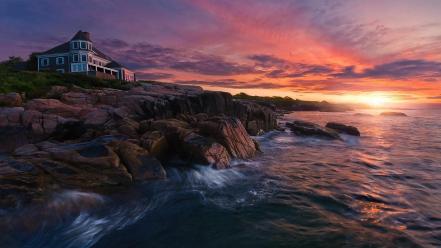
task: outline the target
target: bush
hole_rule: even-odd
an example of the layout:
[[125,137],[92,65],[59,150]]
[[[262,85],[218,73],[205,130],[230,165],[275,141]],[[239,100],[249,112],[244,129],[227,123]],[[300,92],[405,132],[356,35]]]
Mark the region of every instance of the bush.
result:
[[118,80],[109,80],[101,79],[80,74],[68,74],[70,73],[63,74],[52,72],[19,71],[14,70],[10,63],[0,63],[0,93],[17,92],[26,94],[27,98],[36,98],[44,96],[49,91],[52,86],[57,85],[66,86],[68,87],[77,86],[85,88],[101,88],[105,87],[110,88],[123,89],[127,88],[127,84],[125,82]]

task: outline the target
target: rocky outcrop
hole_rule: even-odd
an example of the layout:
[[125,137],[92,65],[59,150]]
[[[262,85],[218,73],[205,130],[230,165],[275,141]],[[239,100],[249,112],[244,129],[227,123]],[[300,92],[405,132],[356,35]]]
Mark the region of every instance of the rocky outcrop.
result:
[[329,139],[341,139],[339,135],[336,131],[333,130],[319,125],[311,122],[296,120],[298,121],[290,122],[286,123],[286,126],[295,134],[301,136],[312,136],[320,138]]
[[62,86],[53,87],[48,93],[48,98],[30,100],[24,104],[16,102],[7,106],[19,105],[23,107],[0,107],[0,135],[5,142],[0,142],[0,151],[7,154],[0,158],[0,194],[3,198],[0,202],[0,206],[17,206],[25,202],[43,199],[46,192],[54,188],[68,187],[94,189],[104,187],[126,185],[134,183],[167,178],[165,167],[170,159],[181,159],[182,165],[195,164],[211,166],[217,169],[227,169],[233,159],[250,159],[259,152],[258,143],[249,136],[272,130],[277,127],[276,115],[270,108],[254,103],[243,101],[235,101],[229,93],[204,91],[200,87],[153,83],[135,84],[127,90],[105,89],[84,89],[76,87],[67,88]]
[[384,116],[393,116],[402,117],[406,117],[407,115],[405,113],[399,112],[383,112],[379,115]]
[[18,107],[22,105],[24,97],[21,95],[17,93],[11,93],[1,94],[0,92],[0,108],[1,106],[12,107]]
[[360,132],[359,131],[356,127],[343,124],[334,122],[330,122],[326,124],[326,127],[334,130],[340,133],[342,133],[355,136],[360,136]]

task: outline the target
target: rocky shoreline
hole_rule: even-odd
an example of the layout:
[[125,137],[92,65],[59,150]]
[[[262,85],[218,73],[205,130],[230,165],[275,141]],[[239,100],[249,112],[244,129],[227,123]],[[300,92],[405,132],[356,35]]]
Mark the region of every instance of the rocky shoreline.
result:
[[48,193],[59,188],[96,189],[125,185],[141,182],[167,178],[165,167],[172,161],[179,161],[182,166],[197,164],[212,166],[217,169],[228,168],[232,159],[248,159],[254,157],[259,151],[259,144],[249,136],[257,135],[277,128],[276,114],[270,108],[244,100],[234,100],[229,93],[222,92],[204,91],[200,87],[158,83],[141,83],[124,90],[103,88],[99,89],[70,88],[55,86],[47,93],[47,97],[25,101],[22,95],[14,93],[0,95],[0,133],[2,140],[0,147],[0,207],[0,209],[15,209],[21,206],[44,200]]

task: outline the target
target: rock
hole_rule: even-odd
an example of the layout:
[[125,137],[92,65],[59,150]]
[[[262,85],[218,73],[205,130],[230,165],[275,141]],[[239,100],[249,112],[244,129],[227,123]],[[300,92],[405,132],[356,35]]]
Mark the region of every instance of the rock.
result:
[[342,124],[340,123],[330,122],[326,124],[326,127],[337,131],[337,132],[344,133],[350,135],[356,136],[360,136],[360,132],[359,131],[356,127]]
[[229,117],[214,117],[200,123],[198,127],[199,127],[201,134],[203,134],[212,137],[226,148],[231,156],[235,158],[244,159],[252,158],[256,153],[256,147],[253,141],[249,136],[242,124],[238,119]]
[[23,102],[23,99],[21,95],[17,93],[13,92],[12,93],[0,94],[0,106],[15,107],[21,106]]
[[362,117],[366,116],[367,117],[373,116],[373,115],[365,113],[355,113],[354,116],[358,116]]
[[24,109],[23,107],[0,107],[0,127],[20,126],[21,124],[21,120]]
[[85,187],[93,187],[119,185],[130,184],[132,181],[132,177],[120,160],[117,154],[105,144],[98,140],[94,140],[88,142],[72,144],[62,144],[54,145],[46,144],[44,147],[40,146],[43,151],[49,153],[49,158],[34,160],[32,161],[42,168],[57,180],[60,184],[66,184],[70,186]]
[[228,152],[225,147],[218,143],[213,139],[207,138],[202,136],[195,133],[190,133],[183,139],[182,144],[181,152],[187,161],[199,164],[210,165],[217,169],[224,169],[230,167],[230,156]]
[[169,150],[169,145],[166,138],[161,132],[157,131],[150,131],[152,132],[147,132],[143,134],[140,140],[141,144],[142,147],[148,150],[151,155],[157,157],[163,157]]
[[101,126],[105,124],[106,122],[110,120],[111,117],[109,113],[106,109],[100,108],[96,108],[86,114],[83,119],[85,125],[97,126]]
[[402,117],[406,117],[407,115],[405,113],[399,112],[383,112],[379,115],[384,116],[393,116]]
[[271,108],[263,106],[259,104],[251,102],[241,100],[237,100],[233,102],[233,116],[237,117],[243,124],[250,135],[259,135],[265,132],[273,130],[277,127],[277,117],[275,113]]
[[298,121],[291,122],[287,122],[286,125],[289,129],[290,128],[293,133],[300,136],[314,136],[322,138],[331,139],[340,139],[340,137],[337,132],[333,131],[332,129],[326,128],[316,124],[310,122],[297,120]]
[[4,159],[0,159],[0,209],[15,209],[21,206],[35,202],[40,201],[44,198],[44,192],[47,190],[51,180],[42,170],[32,164],[25,161],[10,159]]
[[49,98],[60,99],[64,93],[68,92],[70,90],[67,87],[63,86],[52,86],[49,92],[47,93],[47,97]]
[[61,101],[67,104],[76,105],[89,105],[94,104],[97,102],[97,98],[93,94],[82,92],[67,92],[61,95]]
[[19,156],[30,156],[36,154],[38,151],[39,153],[39,148],[33,144],[29,144],[22,146],[16,149],[15,148],[14,155]]
[[132,176],[134,180],[138,181],[142,181],[156,179],[163,179],[166,177],[166,173],[160,162],[154,157],[150,155],[148,151],[137,145],[126,141],[121,141],[111,144],[128,170]]
[[42,113],[50,114],[54,114],[60,116],[70,118],[68,117],[72,117],[77,118],[79,115],[82,109],[79,107],[66,104],[56,99],[34,99],[32,100],[27,102],[25,106],[27,110],[34,110],[38,111]]

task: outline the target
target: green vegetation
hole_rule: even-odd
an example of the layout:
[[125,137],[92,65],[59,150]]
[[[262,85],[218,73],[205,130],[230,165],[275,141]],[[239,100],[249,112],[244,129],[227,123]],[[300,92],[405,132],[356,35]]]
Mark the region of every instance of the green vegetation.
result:
[[[128,86],[124,82],[117,80],[106,80],[79,74],[62,74],[54,72],[49,72],[23,71],[16,68],[20,67],[28,68],[29,62],[25,62],[20,58],[16,57],[12,57],[8,60],[0,63],[0,93],[16,92],[21,93],[25,93],[27,98],[35,98],[44,96],[52,86],[57,85],[66,86],[68,87],[77,86],[85,88],[101,88],[103,87],[120,89],[124,89]],[[19,66],[24,64],[26,66]]]
[[245,93],[240,93],[233,96],[234,99],[253,101],[259,103],[263,105],[271,105],[279,110],[288,111],[322,111],[326,112],[343,111],[348,111],[352,109],[349,106],[341,104],[335,104],[324,101],[305,101],[288,97],[284,97],[274,96],[270,97],[262,96],[252,96]]

